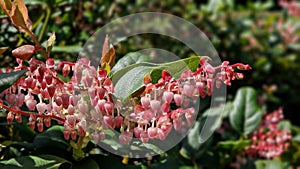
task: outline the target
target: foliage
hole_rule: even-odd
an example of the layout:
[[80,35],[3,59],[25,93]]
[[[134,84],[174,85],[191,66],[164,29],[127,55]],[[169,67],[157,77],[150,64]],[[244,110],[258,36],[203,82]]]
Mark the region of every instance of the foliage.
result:
[[[223,60],[227,60],[233,63],[247,63],[253,67],[253,71],[245,72],[245,80],[234,82],[228,90],[228,100],[225,105],[208,108],[207,101],[209,97],[201,99],[200,113],[187,136],[180,143],[162,155],[160,150],[150,146],[146,147],[160,154],[148,159],[139,159],[116,156],[94,144],[96,138],[88,137],[80,140],[77,132],[76,139],[65,139],[67,134],[65,128],[59,125],[60,119],[50,121],[52,125],[42,129],[38,127],[32,130],[25,124],[32,121],[25,117],[29,109],[24,104],[20,109],[25,111],[23,115],[10,114],[3,110],[1,118],[1,159],[0,164],[1,168],[21,168],[34,166],[38,168],[97,168],[215,168],[286,168],[299,166],[300,139],[299,116],[295,110],[299,110],[299,76],[300,62],[299,58],[300,42],[299,8],[292,8],[297,5],[295,1],[254,1],[239,2],[232,0],[210,0],[206,2],[195,2],[191,0],[181,1],[170,0],[164,1],[155,0],[150,2],[142,1],[131,2],[126,0],[116,1],[102,1],[95,0],[88,2],[67,0],[25,1],[28,11],[20,1],[16,0],[12,5],[21,10],[12,10],[8,7],[1,4],[3,11],[9,17],[1,16],[0,51],[1,67],[8,66],[12,67],[25,66],[29,67],[31,63],[26,60],[32,57],[44,63],[50,55],[54,62],[67,61],[58,72],[58,77],[64,82],[70,81],[71,75],[62,78],[64,74],[69,74],[68,64],[75,61],[77,53],[92,33],[98,28],[115,18],[136,12],[161,11],[177,15],[191,22],[201,29],[210,39]],[[127,39],[119,44],[115,44],[116,62],[109,76],[115,85],[116,97],[122,99],[133,98],[144,90],[144,76],[150,77],[154,85],[162,76],[162,70],[166,70],[178,79],[183,71],[180,67],[180,63],[186,62],[191,70],[196,71],[200,58],[192,55],[194,53],[178,42],[167,37],[156,35],[138,35]],[[174,53],[184,59],[178,62],[159,64],[146,63],[148,56],[129,52],[152,47],[158,47]],[[0,88],[4,93],[12,89],[6,90],[24,76],[24,70],[12,72],[10,67],[6,73],[0,74]],[[216,132],[204,141],[201,134],[206,118],[217,117],[217,121],[208,129]],[[264,147],[264,153],[274,149],[273,144],[281,150],[280,154],[263,156],[259,149],[260,140],[264,144],[271,144]],[[11,98],[5,97],[1,103],[4,107],[10,104]],[[138,79],[133,86],[127,78]],[[112,141],[107,143],[117,147],[121,145]],[[48,32],[54,32],[48,41]],[[123,86],[132,86],[127,90],[123,90]],[[275,132],[269,131],[265,128],[273,128]],[[40,121],[35,118],[34,125]],[[7,119],[13,125],[7,125]],[[13,28],[10,21],[18,29]],[[24,60],[20,63],[16,58]],[[17,121],[10,121],[12,117]],[[278,118],[274,122],[271,118]],[[277,138],[273,135],[283,136]],[[0,3],[10,2],[5,0]],[[284,114],[287,120],[283,120]],[[31,112],[37,113],[35,109]],[[278,141],[281,137],[283,141]]]

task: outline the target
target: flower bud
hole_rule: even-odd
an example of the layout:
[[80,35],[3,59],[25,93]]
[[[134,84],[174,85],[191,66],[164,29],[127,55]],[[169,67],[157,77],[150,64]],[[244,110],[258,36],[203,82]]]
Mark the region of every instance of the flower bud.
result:
[[150,103],[150,98],[146,96],[142,96],[144,97],[141,97],[141,104],[145,110],[146,109],[149,107]]
[[25,60],[29,59],[32,55],[33,54],[35,53],[35,46],[31,45],[24,45],[22,46],[21,46],[13,50],[12,53],[13,56],[20,59]]

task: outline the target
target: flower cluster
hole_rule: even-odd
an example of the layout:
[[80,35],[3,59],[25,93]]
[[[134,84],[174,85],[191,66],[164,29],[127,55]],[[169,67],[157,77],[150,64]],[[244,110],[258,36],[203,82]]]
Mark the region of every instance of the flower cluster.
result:
[[125,136],[121,135],[120,140],[122,142],[130,141],[133,134],[136,138],[140,138],[142,142],[148,142],[148,140],[156,138],[161,140],[165,139],[173,127],[177,132],[184,128],[184,126],[193,124],[195,116],[195,101],[199,96],[203,98],[212,94],[214,85],[218,88],[224,83],[227,85],[231,85],[231,80],[239,79],[243,78],[243,74],[234,72],[234,68],[242,70],[248,70],[252,68],[248,65],[239,64],[229,65],[229,62],[225,61],[220,66],[214,67],[209,63],[207,58],[202,57],[200,61],[200,66],[194,73],[190,70],[184,71],[178,79],[174,79],[167,71],[163,70],[161,77],[156,84],[151,83],[151,78],[146,76],[144,80],[145,86],[145,92],[135,99],[140,101],[136,103],[134,111],[129,115],[128,119],[137,123],[137,125],[134,125],[133,129],[128,126]]
[[279,0],[280,7],[281,6],[285,8],[287,8],[287,9],[289,13],[289,14],[297,16],[300,16],[300,3],[298,2],[296,1],[298,0]]
[[285,129],[281,129],[278,127],[278,123],[284,118],[282,110],[282,108],[277,109],[271,113],[267,114],[264,115],[263,120],[260,124],[258,129],[249,137],[252,141],[252,145],[246,147],[246,153],[251,156],[253,156],[257,155],[261,157],[268,158],[272,158],[280,156],[284,151],[288,149],[289,145],[289,141],[292,139],[291,134],[289,130]]
[[[64,62],[60,62],[56,67],[53,59],[47,59],[46,63],[32,58],[29,62],[29,66],[25,66],[24,61],[17,59],[19,64],[14,70],[27,69],[26,77],[19,80],[12,86],[3,92],[7,104],[1,103],[2,107],[9,111],[7,118],[8,123],[11,124],[14,118],[18,123],[22,121],[21,115],[29,116],[29,125],[33,130],[37,125],[38,131],[43,132],[44,126],[49,127],[53,118],[65,126],[64,135],[65,139],[77,140],[78,136],[83,137],[87,136],[87,131],[96,143],[101,139],[105,138],[105,130],[110,129],[114,129],[120,131],[119,140],[122,145],[131,141],[133,137],[138,138],[143,142],[147,142],[151,139],[157,139],[164,140],[173,128],[178,131],[183,130],[187,125],[192,125],[196,116],[196,111],[193,105],[199,96],[203,98],[212,94],[214,87],[219,88],[223,83],[227,85],[231,85],[231,80],[243,78],[243,74],[235,72],[235,69],[244,70],[248,70],[252,68],[248,65],[238,64],[229,65],[229,62],[225,61],[219,66],[213,67],[205,56],[200,59],[200,66],[197,70],[193,72],[189,70],[182,72],[181,76],[175,80],[166,70],[162,70],[162,74],[157,83],[152,83],[151,76],[145,76],[144,83],[145,90],[138,95],[131,98],[131,104],[123,106],[121,102],[113,97],[114,89],[112,81],[108,76],[107,71],[102,69],[98,70],[94,67],[90,65],[90,61],[86,58],[79,59],[76,63]],[[62,71],[63,77],[72,74],[71,80],[67,83],[58,78],[58,70]],[[20,106],[26,106],[30,112],[22,111]],[[129,113],[121,113],[125,108]]]

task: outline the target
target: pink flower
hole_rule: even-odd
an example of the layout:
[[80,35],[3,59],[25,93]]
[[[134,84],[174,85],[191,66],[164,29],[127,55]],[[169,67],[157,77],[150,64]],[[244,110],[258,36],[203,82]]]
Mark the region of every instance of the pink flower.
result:
[[282,108],[279,108],[279,109],[272,112],[273,113],[265,114],[262,121],[259,126],[259,128],[249,137],[252,141],[252,145],[249,146],[245,148],[247,154],[251,156],[259,155],[260,157],[264,157],[270,159],[270,158],[274,158],[282,155],[283,151],[288,149],[289,145],[289,141],[292,139],[290,130],[282,129],[282,130],[278,128],[278,124],[284,117],[283,118]]

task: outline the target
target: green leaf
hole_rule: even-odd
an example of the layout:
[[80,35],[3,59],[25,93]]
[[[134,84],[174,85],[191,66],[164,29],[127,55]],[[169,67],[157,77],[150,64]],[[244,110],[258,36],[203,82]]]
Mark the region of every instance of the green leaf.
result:
[[[220,127],[222,123],[222,119],[226,117],[230,110],[232,110],[232,103],[228,102],[225,106],[215,107],[206,110],[203,114],[201,118],[196,122],[191,130],[190,130],[186,140],[184,140],[182,148],[180,150],[180,154],[184,157],[188,159],[197,158],[201,156],[205,152],[212,142],[212,137],[210,137],[206,140],[205,141],[205,137],[207,137],[207,134],[212,133]],[[208,124],[206,120],[210,117],[210,121]],[[201,131],[204,130],[206,131]]]
[[143,147],[144,147],[156,153],[161,155],[165,154],[165,152],[155,145],[153,144],[148,143],[144,143],[140,146]]
[[67,163],[71,163],[66,160],[65,159],[50,155],[42,155],[38,156],[24,156],[3,161],[0,161],[0,168],[3,169],[20,169],[25,168],[46,169],[44,168],[51,169],[58,169],[61,165]]
[[26,73],[26,70],[21,70],[19,71],[7,73],[4,73],[0,74],[0,92],[1,92],[6,89],[10,87],[12,85],[22,76]]
[[244,87],[239,89],[233,102],[233,109],[231,113],[229,115],[230,124],[231,124],[233,128],[241,134],[247,134],[247,135],[254,131],[258,126],[261,120],[263,114],[261,108],[258,106],[257,101],[257,96],[256,92],[253,88],[249,87]]
[[217,148],[222,149],[220,150],[227,151],[225,150],[232,152],[232,151],[236,152],[243,151],[246,146],[251,145],[251,141],[249,140],[242,140],[234,141],[228,140],[230,141],[221,141],[217,143]]
[[68,46],[54,46],[51,52],[60,52],[73,53],[77,53],[81,51],[82,47],[78,45],[70,45]]
[[63,132],[64,128],[65,127],[61,126],[56,125],[58,126],[53,126],[42,133],[38,135],[34,138],[33,144],[34,144],[36,148],[52,147],[56,147],[56,149],[67,149],[69,145],[69,143],[64,139]]
[[292,125],[290,121],[286,120],[283,120],[279,122],[278,125],[278,129],[281,130],[291,130],[292,129]]
[[152,58],[150,56],[141,54],[140,52],[131,52],[127,54],[120,59],[119,60],[114,66],[111,71],[113,73],[130,65],[136,64],[137,63],[148,62],[152,60]]
[[282,162],[273,160],[259,160],[255,162],[256,169],[284,169],[284,166]]
[[52,33],[52,34],[49,38],[46,43],[46,50],[49,54],[50,53],[54,45],[56,38],[56,37],[55,33]]
[[80,169],[84,168],[89,169],[100,169],[98,165],[95,161],[96,160],[90,159],[85,159],[81,161],[75,164],[74,164],[72,168],[75,169]]
[[200,58],[201,57],[197,56],[192,57],[168,63],[160,64],[156,64],[144,62],[131,65],[117,71],[111,76],[112,80],[115,85],[114,92],[115,90],[115,95],[118,99],[125,100],[141,89],[144,85],[143,82],[144,76],[149,73],[150,73],[153,83],[157,82],[161,75],[161,70],[167,70],[174,78],[178,78],[184,70],[188,70],[189,69],[193,71],[197,69],[199,62]]

